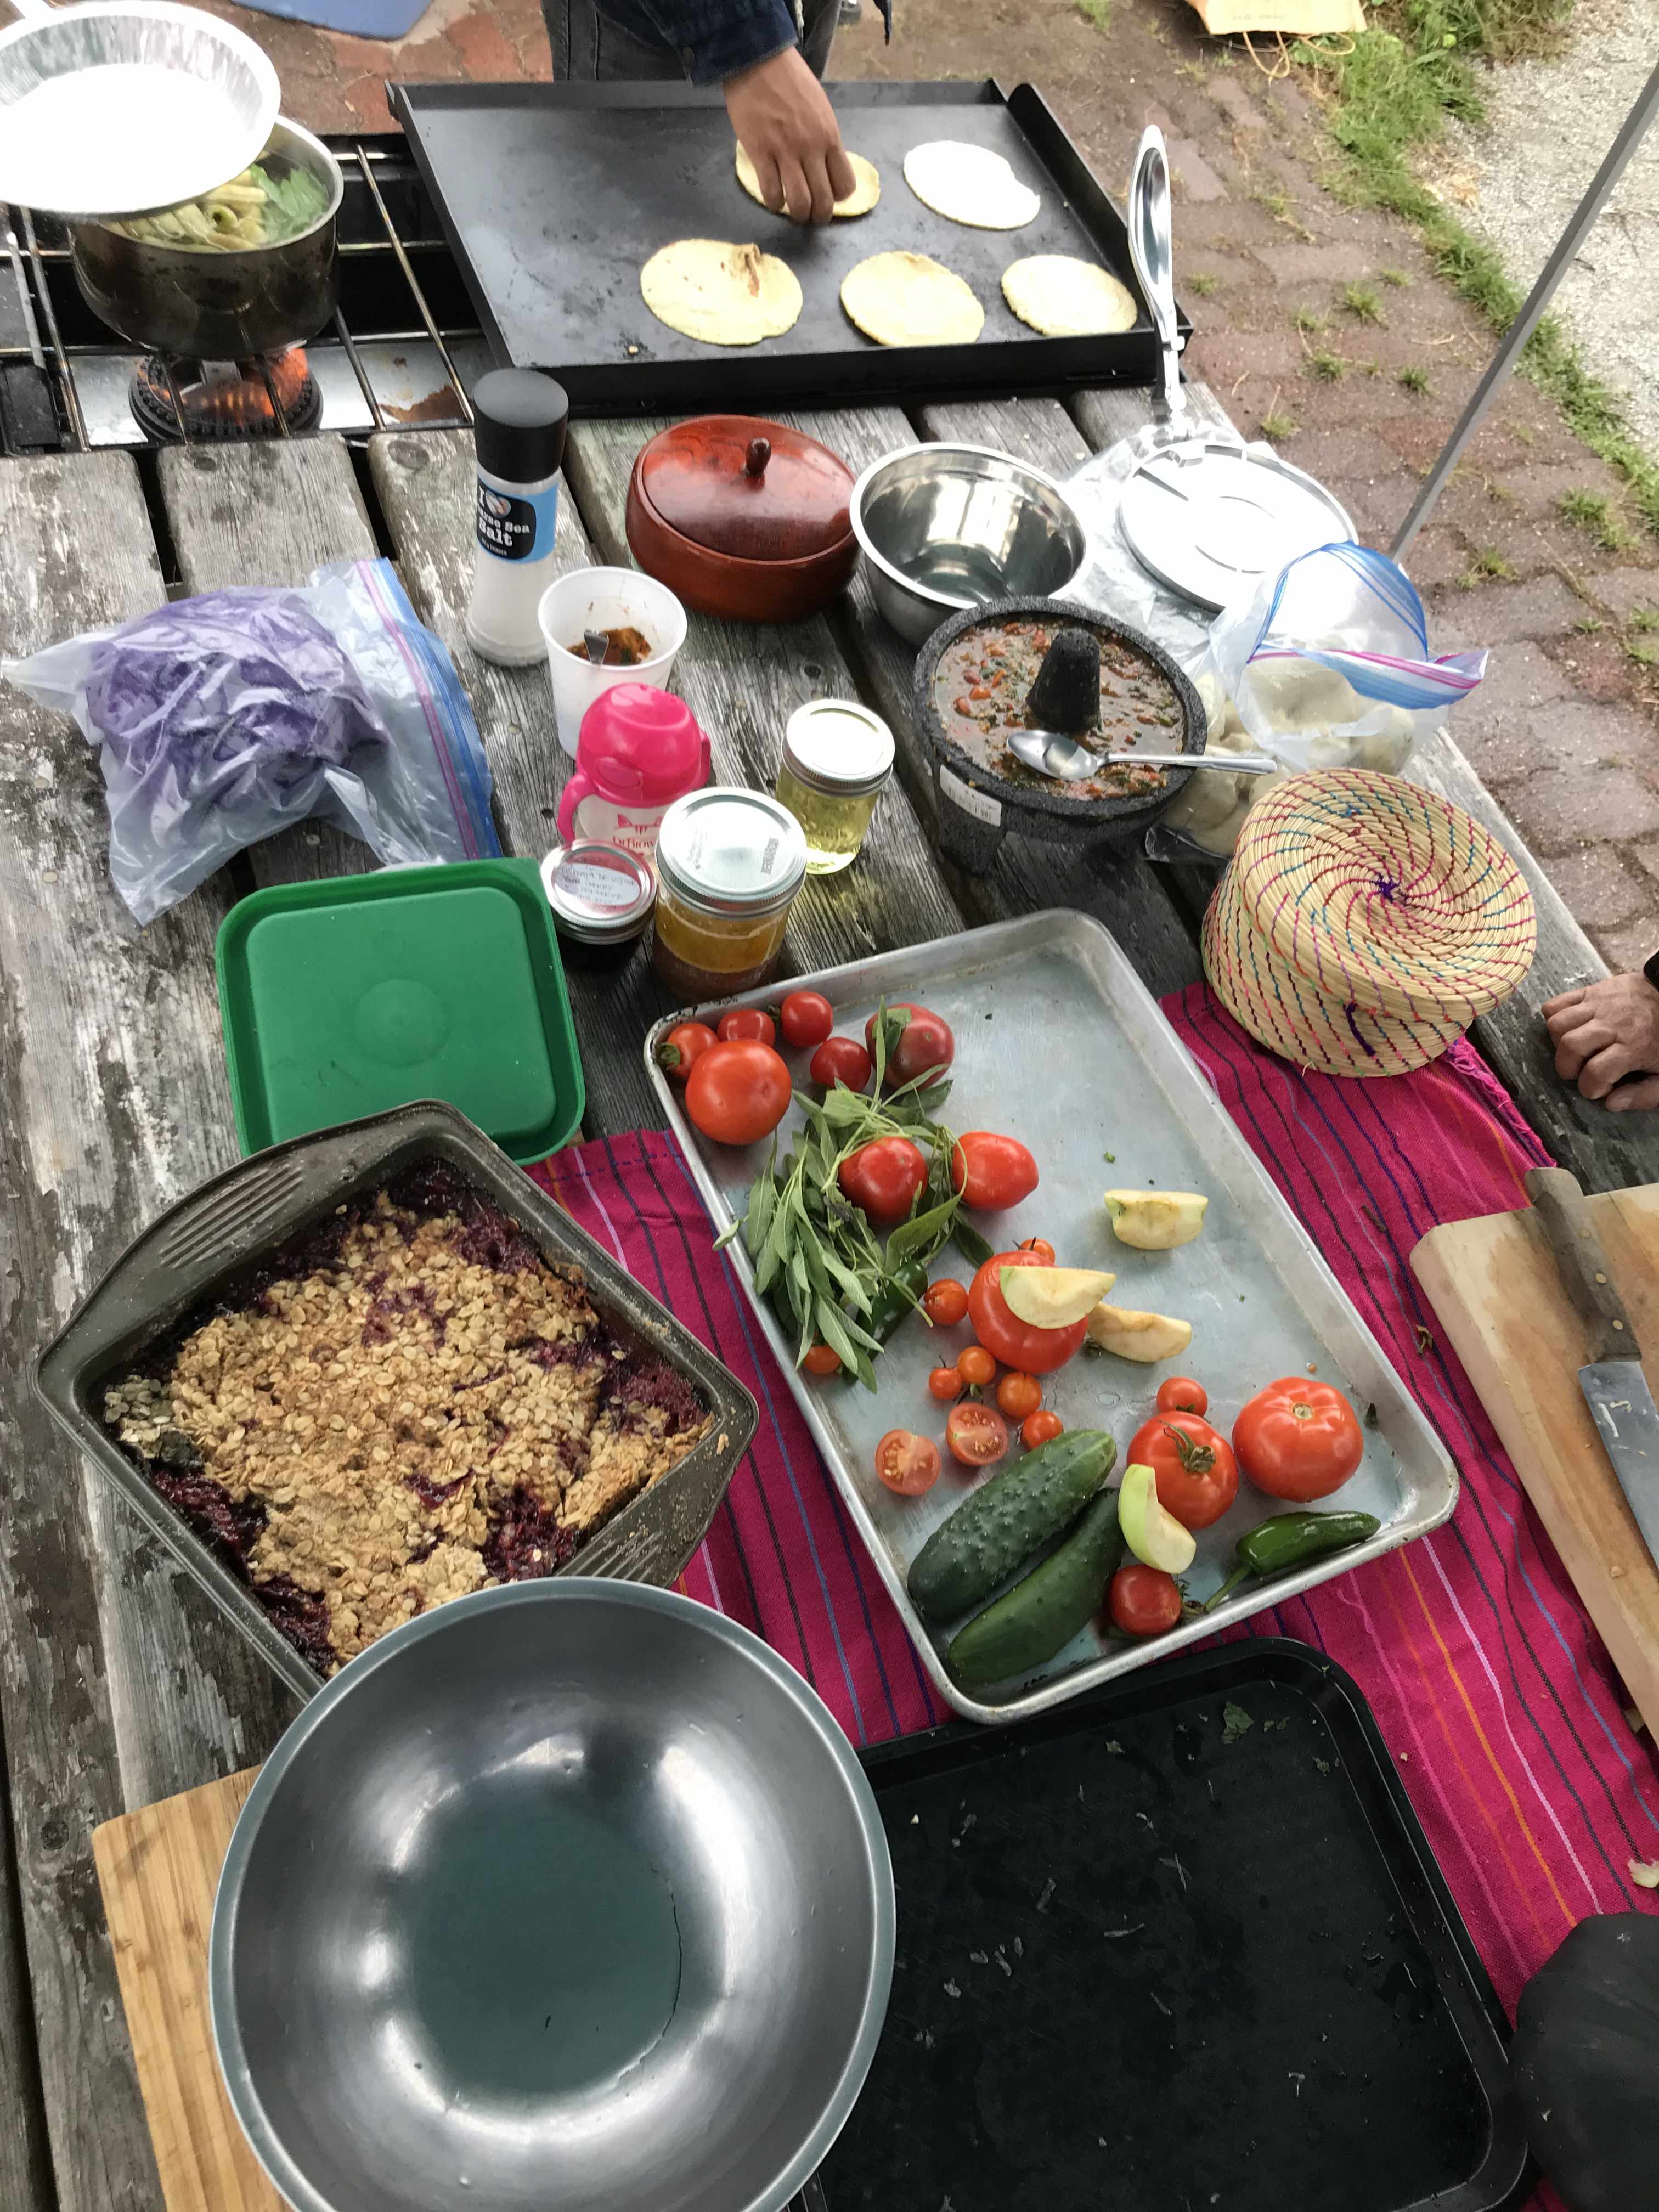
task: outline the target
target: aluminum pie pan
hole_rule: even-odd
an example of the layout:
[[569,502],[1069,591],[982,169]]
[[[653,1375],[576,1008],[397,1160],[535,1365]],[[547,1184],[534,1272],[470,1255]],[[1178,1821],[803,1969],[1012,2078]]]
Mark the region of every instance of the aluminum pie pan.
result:
[[551,1264],[579,1267],[598,1316],[628,1346],[661,1359],[694,1387],[714,1418],[711,1431],[671,1472],[605,1523],[558,1572],[672,1586],[702,1540],[758,1421],[755,1401],[739,1381],[477,1127],[447,1103],[430,1100],[293,1139],[258,1152],[207,1182],[163,1212],[117,1259],[37,1361],[33,1387],[52,1417],[191,1574],[245,1640],[301,1699],[313,1697],[325,1683],[263,1613],[247,1588],[150,1486],[106,1428],[95,1407],[103,1385],[164,1342],[198,1309],[217,1297],[232,1297],[258,1264],[347,1202],[368,1194],[410,1166],[430,1158],[447,1164],[525,1231]]

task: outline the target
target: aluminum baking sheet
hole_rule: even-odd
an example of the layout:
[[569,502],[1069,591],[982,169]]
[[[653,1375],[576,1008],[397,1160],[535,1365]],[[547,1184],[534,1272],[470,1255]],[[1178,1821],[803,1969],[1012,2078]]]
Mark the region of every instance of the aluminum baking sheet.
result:
[[[1092,1626],[1035,1674],[986,1690],[965,1690],[945,1665],[945,1644],[909,1604],[904,1577],[919,1548],[966,1493],[952,1462],[927,1495],[909,1500],[889,1493],[873,1473],[874,1445],[894,1425],[942,1433],[942,1413],[926,1392],[938,1340],[918,1318],[902,1325],[878,1364],[878,1391],[801,1374],[765,1300],[757,1298],[740,1239],[727,1252],[856,1523],[940,1693],[962,1714],[988,1723],[1029,1714],[1194,1642],[1437,1527],[1451,1514],[1458,1490],[1455,1468],[1387,1358],[1108,931],[1085,914],[1054,909],[799,979],[832,1000],[837,1032],[858,1032],[881,1000],[922,1001],[951,1024],[958,1045],[945,1120],[953,1127],[1006,1129],[1030,1143],[1042,1178],[1030,1200],[981,1227],[1010,1246],[1028,1235],[1047,1236],[1064,1263],[1115,1271],[1114,1302],[1190,1319],[1193,1346],[1179,1361],[1144,1368],[1109,1357],[1079,1357],[1050,1379],[1046,1396],[1069,1429],[1107,1428],[1123,1449],[1152,1408],[1158,1381],[1175,1370],[1194,1373],[1210,1392],[1212,1418],[1225,1431],[1248,1398],[1278,1376],[1315,1372],[1375,1413],[1360,1469],[1340,1493],[1340,1506],[1374,1513],[1383,1526],[1366,1546],[1231,1596],[1216,1613],[1145,1644],[1109,1642]],[[1172,1253],[1139,1253],[1115,1239],[1100,1200],[1105,1188],[1136,1185],[1202,1190],[1211,1200],[1201,1238]],[[676,1015],[652,1030],[646,1061],[717,1230],[731,1225],[766,1150],[708,1144],[686,1120],[678,1095],[656,1065],[654,1046]],[[1200,1601],[1219,1585],[1240,1534],[1282,1506],[1244,1484],[1231,1512],[1199,1538],[1188,1591]],[[948,1246],[933,1272],[966,1275],[966,1266]],[[801,1120],[792,1108],[780,1145]]]

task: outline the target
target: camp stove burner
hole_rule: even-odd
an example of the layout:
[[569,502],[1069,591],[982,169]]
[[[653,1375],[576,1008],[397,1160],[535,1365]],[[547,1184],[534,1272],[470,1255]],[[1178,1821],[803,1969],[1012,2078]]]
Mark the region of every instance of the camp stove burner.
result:
[[[173,362],[171,367],[158,356],[149,356],[134,369],[129,398],[135,419],[148,434],[170,443],[183,441],[178,410],[184,410],[190,441],[240,441],[278,436],[301,434],[315,428],[322,415],[322,395],[301,348],[296,347],[277,356],[235,362]],[[273,391],[283,418],[280,425],[271,400]]]

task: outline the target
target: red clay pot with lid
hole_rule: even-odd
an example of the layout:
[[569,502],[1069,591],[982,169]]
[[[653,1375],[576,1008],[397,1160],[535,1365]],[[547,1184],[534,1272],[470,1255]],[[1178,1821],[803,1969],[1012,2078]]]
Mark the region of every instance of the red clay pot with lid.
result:
[[690,608],[726,619],[793,621],[817,612],[846,586],[856,563],[858,550],[849,520],[853,474],[827,447],[783,424],[759,417],[723,415],[697,417],[671,427],[646,443],[636,458],[629,483],[626,516],[628,541],[641,568],[666,585]]

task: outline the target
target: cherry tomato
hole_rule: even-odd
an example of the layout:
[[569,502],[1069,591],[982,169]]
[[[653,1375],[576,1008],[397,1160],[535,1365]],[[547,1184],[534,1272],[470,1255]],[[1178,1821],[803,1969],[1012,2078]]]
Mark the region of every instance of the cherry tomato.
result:
[[769,1044],[753,1040],[721,1042],[708,1048],[694,1061],[685,1092],[686,1109],[696,1127],[714,1141],[734,1145],[752,1143],[769,1133],[783,1118],[793,1097],[788,1070],[779,1054]]
[[[955,1042],[951,1030],[943,1020],[926,1008],[906,1002],[896,1002],[884,1009],[889,1023],[885,1077],[889,1090],[926,1076],[927,1087],[938,1080],[953,1060]],[[873,1015],[866,1022],[865,1042],[873,1064],[877,1017]],[[902,1030],[896,1017],[904,1018]]]
[[740,1008],[729,1011],[720,1018],[717,1032],[720,1042],[757,1041],[769,1046],[775,1042],[776,1032],[772,1018],[763,1010],[757,1008]]
[[1086,1322],[1081,1321],[1066,1328],[1040,1328],[1021,1322],[1009,1310],[1000,1291],[1000,1273],[1005,1266],[1050,1266],[1053,1261],[1032,1250],[1022,1249],[995,1255],[978,1269],[969,1291],[969,1316],[978,1341],[1004,1364],[1029,1374],[1051,1373],[1079,1352],[1086,1335]]
[[1225,1437],[1196,1413],[1156,1414],[1133,1435],[1124,1464],[1152,1465],[1155,1472],[1158,1502],[1189,1530],[1203,1529],[1219,1519],[1232,1504],[1238,1488],[1238,1463]]
[[818,1046],[808,1066],[811,1080],[829,1089],[838,1082],[856,1092],[864,1090],[870,1081],[873,1065],[869,1054],[855,1039],[832,1036]]
[[909,1431],[896,1429],[885,1433],[875,1449],[875,1472],[889,1489],[902,1496],[918,1496],[931,1489],[938,1479],[942,1461],[936,1443]]
[[830,1001],[819,993],[797,990],[784,995],[778,1016],[784,1037],[790,1046],[799,1048],[818,1046],[829,1039],[833,1025],[833,1011]]
[[1161,1382],[1157,1392],[1156,1405],[1159,1413],[1188,1412],[1200,1415],[1206,1414],[1208,1407],[1207,1393],[1201,1385],[1193,1379],[1182,1376],[1171,1376]]
[[1054,1265],[1055,1261],[1054,1247],[1047,1240],[1037,1237],[1022,1240],[1018,1249],[1022,1252],[1035,1255],[1041,1264]]
[[841,1164],[837,1177],[841,1191],[873,1222],[884,1226],[905,1219],[927,1180],[927,1163],[918,1147],[907,1139],[893,1136],[878,1139],[860,1147]]
[[954,1327],[964,1318],[968,1309],[968,1293],[964,1285],[954,1279],[942,1278],[931,1285],[921,1299],[922,1307],[931,1322],[940,1327]]
[[964,1383],[983,1388],[994,1379],[997,1364],[989,1351],[977,1344],[968,1346],[958,1356],[956,1363],[957,1370]]
[[1233,1440],[1238,1460],[1253,1485],[1273,1497],[1299,1504],[1323,1498],[1342,1486],[1358,1468],[1364,1453],[1363,1432],[1354,1412],[1342,1394],[1328,1384],[1295,1376],[1275,1381],[1245,1406],[1234,1425]]
[[963,1133],[953,1149],[951,1162],[952,1183],[968,1208],[986,1212],[1006,1210],[1030,1195],[1038,1184],[1038,1170],[1030,1149],[1015,1139],[984,1130]]
[[656,1054],[658,1062],[673,1080],[684,1084],[696,1060],[717,1042],[714,1031],[703,1023],[688,1022],[675,1024],[660,1042]]
[[1110,1618],[1117,1627],[1131,1635],[1148,1636],[1164,1633],[1178,1625],[1182,1611],[1182,1594],[1172,1575],[1137,1563],[1120,1569],[1114,1576],[1108,1595]]
[[997,1389],[996,1401],[1000,1409],[1012,1419],[1022,1421],[1039,1410],[1042,1401],[1042,1387],[1033,1376],[1013,1370],[1004,1376]]
[[953,1366],[941,1366],[931,1371],[928,1379],[929,1393],[936,1401],[952,1401],[961,1395],[964,1383],[958,1369]]
[[1026,1449],[1032,1449],[1063,1433],[1064,1425],[1059,1415],[1049,1409],[1041,1409],[1027,1416],[1021,1425],[1022,1440]]
[[947,1419],[946,1442],[952,1456],[962,1465],[983,1468],[1002,1459],[1009,1447],[1009,1427],[1000,1414],[983,1404],[971,1401],[954,1406]]
[[817,1343],[810,1347],[800,1364],[806,1372],[815,1376],[827,1376],[841,1371],[842,1364],[838,1353],[826,1343]]

